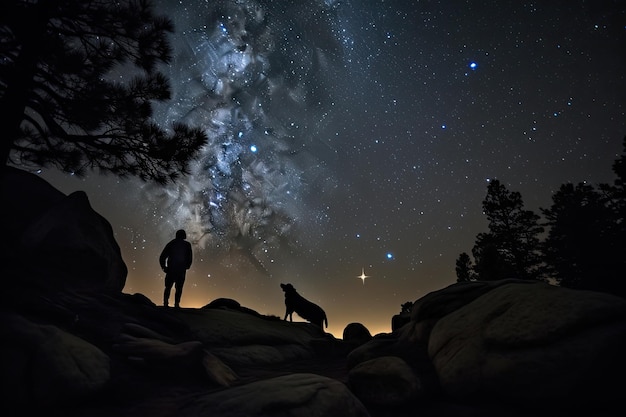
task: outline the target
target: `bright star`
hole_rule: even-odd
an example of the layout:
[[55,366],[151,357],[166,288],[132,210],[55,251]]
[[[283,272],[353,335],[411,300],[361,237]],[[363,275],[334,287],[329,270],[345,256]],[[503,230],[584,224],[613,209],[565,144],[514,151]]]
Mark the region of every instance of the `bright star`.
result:
[[357,278],[361,279],[363,284],[364,284],[366,278],[369,278],[370,276],[365,275],[364,270],[364,268],[362,268],[362,272],[361,275],[357,276]]

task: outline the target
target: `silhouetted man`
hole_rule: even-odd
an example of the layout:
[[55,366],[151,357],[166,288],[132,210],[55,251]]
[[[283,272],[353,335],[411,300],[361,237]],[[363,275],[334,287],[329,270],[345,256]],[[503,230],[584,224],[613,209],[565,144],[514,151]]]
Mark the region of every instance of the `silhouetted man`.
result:
[[192,248],[190,243],[186,240],[186,233],[183,229],[176,231],[176,238],[167,243],[159,258],[159,262],[162,269],[165,273],[164,306],[168,306],[171,289],[175,284],[175,307],[179,308],[187,269],[189,269],[192,263]]

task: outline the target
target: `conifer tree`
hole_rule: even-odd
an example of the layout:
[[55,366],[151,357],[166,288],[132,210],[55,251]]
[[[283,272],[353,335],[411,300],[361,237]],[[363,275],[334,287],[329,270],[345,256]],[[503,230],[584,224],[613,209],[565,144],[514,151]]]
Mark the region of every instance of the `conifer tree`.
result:
[[539,267],[541,262],[539,240],[539,234],[543,232],[543,228],[538,224],[539,218],[533,211],[524,209],[522,197],[519,192],[511,192],[498,180],[493,180],[489,183],[486,197],[483,201],[483,212],[487,216],[489,232],[478,234],[472,253],[475,259],[474,269],[479,280],[492,280],[508,278],[527,279],[539,279],[540,271]]
[[599,284],[607,275],[607,269],[611,262],[611,248],[612,243],[608,237],[613,222],[611,214],[601,193],[589,184],[581,183],[576,185],[570,183],[561,185],[560,189],[553,195],[553,203],[550,209],[542,209],[548,228],[548,234],[543,244],[543,252],[546,270],[549,276],[557,281],[560,285],[571,288],[590,289],[599,289]]
[[156,14],[149,0],[3,0],[0,10],[0,103],[3,112],[2,165],[13,164],[20,166],[52,166],[79,175],[93,169],[121,176],[133,175],[142,179],[164,183],[187,171],[187,165],[207,139],[202,129],[179,124],[162,127],[152,119],[153,103],[170,99],[169,80],[159,70],[159,66],[170,61],[170,48],[167,36],[175,30],[170,19]]
[[467,282],[476,280],[475,273],[473,272],[473,268],[471,260],[469,255],[465,251],[459,255],[456,261],[456,265],[455,269],[457,277],[457,282]]
[[602,291],[626,297],[626,212],[626,195],[624,187],[626,180],[626,136],[624,142],[624,153],[612,164],[616,178],[613,184],[601,184],[597,187],[581,182],[575,185],[570,183],[561,185],[560,189],[553,195],[551,208],[542,210],[549,232],[543,244],[543,253],[547,275],[554,279],[564,287]]

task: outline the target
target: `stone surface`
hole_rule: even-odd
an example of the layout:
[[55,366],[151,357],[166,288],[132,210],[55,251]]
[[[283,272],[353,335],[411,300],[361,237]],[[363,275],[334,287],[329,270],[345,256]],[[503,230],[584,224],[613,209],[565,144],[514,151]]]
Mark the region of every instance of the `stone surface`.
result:
[[191,401],[177,416],[182,417],[210,416],[231,417],[238,417],[261,416],[265,417],[278,416],[308,417],[323,416],[368,417],[369,413],[363,405],[347,388],[344,384],[331,378],[313,374],[303,373],[290,374],[231,388],[230,390],[213,393]]
[[345,343],[352,349],[362,345],[368,342],[372,339],[372,336],[368,329],[361,323],[349,323],[343,330],[342,338]]
[[509,283],[496,288],[440,319],[432,330],[428,350],[444,390],[449,395],[459,400],[498,398],[519,405],[538,401],[556,404],[563,401],[609,401],[617,393],[611,381],[626,370],[626,359],[617,353],[626,351],[626,303],[624,299],[605,294],[559,288],[543,283]]
[[26,404],[38,404],[42,406],[64,406],[78,401],[104,389],[111,377],[109,357],[97,347],[80,338],[68,333],[53,325],[46,325],[34,323],[16,314],[2,313],[0,317],[0,369],[2,369],[2,388],[0,398],[5,405],[18,406]]
[[373,405],[394,407],[403,406],[418,398],[421,388],[419,380],[412,368],[401,358],[394,356],[385,356],[366,361],[361,363],[350,370],[348,384],[353,393],[364,403]]
[[[22,280],[27,280],[34,284],[57,288],[61,287],[99,289],[118,293],[123,290],[127,274],[127,268],[123,260],[110,223],[92,208],[85,192],[78,191],[66,196],[35,175],[17,169],[7,168],[0,184],[0,192],[3,196],[1,216],[9,221],[3,222],[2,262],[13,271],[6,272],[20,275]],[[30,195],[26,190],[32,190]]]

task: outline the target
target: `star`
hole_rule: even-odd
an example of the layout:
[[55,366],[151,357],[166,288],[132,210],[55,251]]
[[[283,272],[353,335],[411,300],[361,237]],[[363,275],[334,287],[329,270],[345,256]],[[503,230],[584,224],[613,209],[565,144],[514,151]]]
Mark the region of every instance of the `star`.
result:
[[365,279],[371,277],[366,275],[365,276],[364,269],[365,268],[362,268],[362,272],[361,275],[357,276],[357,278],[361,279],[364,286]]

